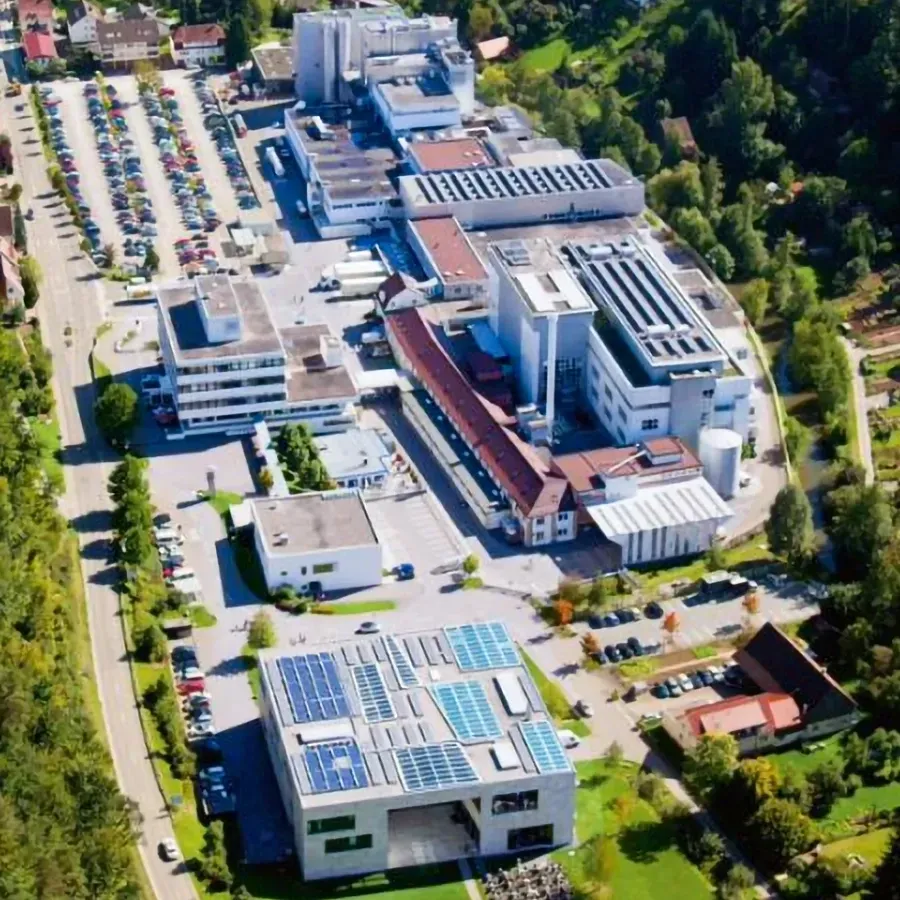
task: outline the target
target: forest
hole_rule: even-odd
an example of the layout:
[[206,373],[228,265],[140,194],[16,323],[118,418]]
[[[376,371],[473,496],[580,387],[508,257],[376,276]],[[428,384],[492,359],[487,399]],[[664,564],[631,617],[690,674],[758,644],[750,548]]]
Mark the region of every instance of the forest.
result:
[[78,641],[87,641],[84,609],[75,608],[81,593],[79,560],[75,540],[57,509],[53,486],[42,469],[40,448],[26,416],[49,409],[49,358],[32,335],[24,346],[16,330],[0,332],[0,569],[5,574],[0,583],[0,897],[16,900],[88,900],[134,898],[141,896],[134,868],[134,813],[117,789],[110,760],[87,712],[85,660]]

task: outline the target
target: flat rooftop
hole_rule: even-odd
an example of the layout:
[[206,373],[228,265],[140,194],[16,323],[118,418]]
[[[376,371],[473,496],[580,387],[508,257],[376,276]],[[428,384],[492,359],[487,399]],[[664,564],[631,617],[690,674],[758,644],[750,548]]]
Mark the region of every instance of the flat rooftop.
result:
[[332,479],[360,478],[381,473],[390,467],[391,452],[378,432],[373,429],[354,429],[338,433],[314,436],[314,440],[321,460]]
[[416,141],[409,146],[409,155],[415,162],[421,172],[430,172],[494,166],[493,160],[481,141],[471,137],[433,141]]
[[358,391],[344,364],[328,366],[322,354],[321,338],[325,336],[336,340],[326,324],[293,325],[280,331],[287,358],[287,389],[289,402],[350,398],[355,396]]
[[413,220],[408,225],[416,233],[431,259],[432,265],[446,284],[487,280],[488,274],[481,260],[474,250],[458,222],[452,217]]
[[555,244],[547,238],[517,238],[498,241],[490,245],[521,296],[535,314],[579,312],[591,312],[595,310],[594,303],[573,274]]
[[560,746],[553,724],[505,626],[500,622],[482,622],[404,634],[387,634],[306,648],[302,655],[289,657],[269,650],[259,654],[264,689],[271,696],[292,765],[292,777],[304,809],[452,789],[464,794],[486,783],[497,785],[539,775],[557,775],[574,780],[574,769]]
[[356,490],[336,490],[323,492],[300,494],[279,498],[263,498],[250,500],[255,527],[259,529],[269,556],[290,556],[298,554],[375,545],[378,540],[363,501]]
[[319,120],[299,115],[296,110],[285,114],[293,117],[299,139],[307,155],[311,157],[318,176],[333,198],[354,197],[392,197],[397,194],[390,177],[395,171],[398,160],[392,148],[370,133],[352,132],[343,125],[326,125]]
[[605,310],[642,350],[646,361],[652,366],[685,362],[700,363],[723,362],[724,355],[710,328],[683,290],[638,240],[629,237],[617,242],[601,243],[573,243],[568,246],[571,259],[582,274],[592,293]]
[[398,113],[417,111],[450,111],[459,109],[459,102],[439,72],[432,74],[427,72],[416,75],[402,76],[392,80],[378,82],[374,90],[382,95],[390,111]]
[[252,49],[252,57],[264,81],[283,81],[291,79],[293,75],[293,64],[292,51],[291,47],[271,46],[263,46]]
[[414,205],[418,207],[455,202],[498,199],[518,199],[545,195],[576,194],[613,188],[635,180],[625,170],[608,160],[589,160],[574,164],[539,166],[479,168],[427,174],[404,176],[404,180],[410,180],[416,188],[412,193]]
[[[249,279],[232,279],[226,275],[199,276],[191,282],[177,282],[159,288],[157,299],[176,359],[186,360],[224,358],[243,355],[283,354],[283,348],[266,301],[256,282]],[[237,315],[240,320],[240,331],[233,340],[211,343],[207,337],[201,314],[200,303],[205,305],[211,318]]]

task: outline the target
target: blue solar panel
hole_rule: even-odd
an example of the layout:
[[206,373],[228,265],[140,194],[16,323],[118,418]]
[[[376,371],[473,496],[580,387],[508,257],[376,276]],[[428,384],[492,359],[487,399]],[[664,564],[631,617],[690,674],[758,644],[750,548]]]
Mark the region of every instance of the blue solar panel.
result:
[[450,742],[438,744],[429,744],[398,748],[393,751],[403,786],[407,792],[421,792],[446,788],[456,785],[479,783],[479,778],[460,744]]
[[547,721],[520,722],[519,727],[526,744],[538,770],[541,774],[554,772],[571,771],[571,766],[561,745],[553,725]]
[[385,635],[384,641],[393,669],[398,681],[402,687],[407,688],[420,685],[420,680],[406,652],[393,635]]
[[475,742],[495,739],[503,736],[503,731],[491,707],[486,693],[482,684],[473,680],[432,686],[431,690],[435,700],[457,738],[463,742]]
[[283,657],[277,660],[278,665],[295,723],[322,721],[347,717],[350,713],[344,688],[339,675],[333,654],[328,652],[322,652],[293,657]]
[[362,706],[364,718],[368,724],[395,719],[397,716],[378,665],[373,662],[352,667],[351,672]]
[[509,635],[504,624],[500,622],[491,622],[449,627],[444,629],[460,670],[475,671],[516,666],[520,664],[518,652]]
[[313,793],[326,793],[367,787],[369,783],[365,765],[358,744],[353,740],[338,740],[307,745],[303,748],[302,755]]

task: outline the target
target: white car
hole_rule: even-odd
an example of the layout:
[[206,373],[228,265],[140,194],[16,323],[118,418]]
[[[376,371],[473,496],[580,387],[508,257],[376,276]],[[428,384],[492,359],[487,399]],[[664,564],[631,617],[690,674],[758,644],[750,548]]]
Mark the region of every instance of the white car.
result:
[[169,837],[160,841],[158,849],[161,857],[165,860],[171,862],[180,859],[180,852],[177,844],[174,838]]
[[195,578],[195,571],[189,567],[180,567],[174,570],[173,574],[166,579],[166,583],[172,586],[177,586],[178,584]]
[[563,748],[568,749],[572,749],[580,745],[580,739],[571,730],[565,729],[557,731],[557,735]]
[[635,620],[641,620],[644,616],[642,610],[638,607],[635,606],[628,609],[634,617]]
[[684,693],[694,690],[694,686],[693,683],[687,674],[683,673],[677,676],[678,683]]
[[187,666],[179,672],[179,677],[181,681],[194,681],[206,678],[203,672],[198,666]]

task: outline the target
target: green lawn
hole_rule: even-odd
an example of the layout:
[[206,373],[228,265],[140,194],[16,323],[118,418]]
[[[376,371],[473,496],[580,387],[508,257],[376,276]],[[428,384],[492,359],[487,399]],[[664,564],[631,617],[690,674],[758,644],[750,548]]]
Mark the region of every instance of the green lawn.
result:
[[[654,809],[634,793],[632,786],[638,767],[630,762],[616,766],[602,759],[578,764],[576,768],[580,784],[576,797],[576,822],[578,849],[573,856],[566,849],[556,852],[555,857],[567,871],[576,889],[586,887],[586,865],[596,844],[593,839],[603,836],[611,842],[612,850],[608,851],[609,897],[619,900],[668,900],[671,896],[683,900],[709,900],[714,896],[711,888],[699,870],[686,859],[677,848],[673,825],[662,821]],[[614,808],[618,800],[620,810]]]
[[261,692],[261,678],[259,670],[258,657],[258,651],[248,645],[242,648],[241,655],[245,663],[245,667],[250,685],[252,695],[254,700],[258,700]]
[[467,900],[468,896],[456,863],[428,865],[365,876],[354,880],[317,881],[305,884],[279,873],[247,870],[240,879],[256,900],[291,900],[301,897],[305,900],[341,900],[345,898],[374,897],[378,900]]
[[219,491],[211,495],[207,492],[202,492],[201,496],[212,506],[221,517],[224,517],[229,508],[242,502],[244,498],[240,494],[224,491]]
[[64,490],[64,477],[61,459],[61,436],[58,422],[55,417],[49,418],[34,418],[30,420],[32,431],[39,446],[41,454],[42,464],[49,480],[54,489],[60,491]]
[[619,667],[619,671],[623,677],[633,680],[645,678],[655,673],[659,667],[659,661],[654,657],[643,657],[622,663]]
[[540,70],[553,72],[559,67],[566,53],[571,51],[571,45],[566,38],[561,37],[552,40],[547,43],[532,49],[523,54],[522,60],[525,66],[534,71]]
[[201,628],[211,627],[217,624],[217,617],[201,604],[189,607],[189,616],[194,627]]
[[387,600],[373,601],[322,603],[313,605],[310,610],[313,614],[334,615],[357,615],[394,610],[397,605],[395,601]]
[[590,727],[583,719],[572,717],[572,709],[561,687],[555,682],[548,678],[530,656],[519,647],[519,652],[529,672],[537,687],[543,701],[558,728],[570,730],[579,737],[588,737],[591,733]]
[[824,857],[834,857],[854,853],[864,858],[869,865],[877,865],[886,851],[892,836],[892,828],[884,828],[861,835],[836,841],[825,845],[821,852]]

